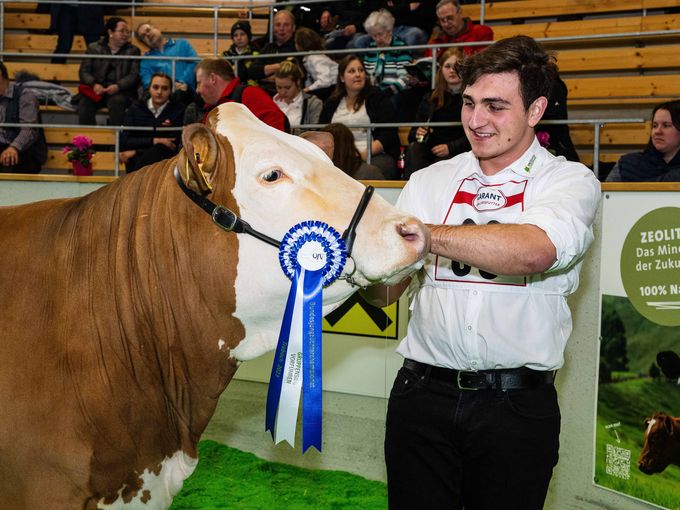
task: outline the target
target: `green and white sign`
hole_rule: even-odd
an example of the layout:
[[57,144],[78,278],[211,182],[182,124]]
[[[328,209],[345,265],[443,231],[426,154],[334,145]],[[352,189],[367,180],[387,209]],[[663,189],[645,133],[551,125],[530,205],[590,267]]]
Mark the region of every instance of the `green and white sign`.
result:
[[646,318],[655,323],[666,326],[680,326],[680,208],[672,207],[663,207],[644,214],[633,226],[628,233],[621,252],[620,265],[621,278],[627,295],[635,309]]

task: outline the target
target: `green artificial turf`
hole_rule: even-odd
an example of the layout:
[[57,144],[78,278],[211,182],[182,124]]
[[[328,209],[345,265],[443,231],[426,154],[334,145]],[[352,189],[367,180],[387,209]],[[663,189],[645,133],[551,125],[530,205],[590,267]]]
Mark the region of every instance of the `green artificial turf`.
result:
[[387,492],[385,483],[369,480],[346,472],[336,471],[310,470],[279,463],[269,462],[252,455],[207,439],[199,443],[199,463],[193,475],[185,481],[182,491],[175,497],[171,510],[199,509],[204,510],[229,509],[266,510],[276,509],[285,510],[312,509],[317,510],[332,509],[383,510],[387,508]]

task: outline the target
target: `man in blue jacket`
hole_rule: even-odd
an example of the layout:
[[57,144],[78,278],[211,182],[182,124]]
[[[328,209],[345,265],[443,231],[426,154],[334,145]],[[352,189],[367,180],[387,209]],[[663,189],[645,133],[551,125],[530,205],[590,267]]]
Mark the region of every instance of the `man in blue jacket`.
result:
[[[196,51],[186,39],[175,39],[164,36],[159,28],[146,22],[139,25],[136,31],[136,37],[151,49],[143,55],[148,56],[197,57]],[[175,65],[175,88],[185,92],[188,88],[194,91],[196,86],[194,70],[198,60],[176,60]],[[144,89],[149,87],[152,74],[160,72],[172,76],[172,60],[143,59],[140,66],[140,75]]]

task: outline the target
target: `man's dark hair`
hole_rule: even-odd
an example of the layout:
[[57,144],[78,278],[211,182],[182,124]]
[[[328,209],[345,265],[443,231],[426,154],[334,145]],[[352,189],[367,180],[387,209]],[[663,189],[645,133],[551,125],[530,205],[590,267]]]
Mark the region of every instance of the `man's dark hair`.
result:
[[547,51],[531,37],[520,35],[502,39],[486,49],[455,64],[455,69],[461,79],[461,89],[464,93],[465,88],[473,84],[484,75],[516,72],[519,79],[520,91],[525,109],[529,108],[536,99],[542,96],[548,98],[553,83],[559,75],[558,68],[555,62],[555,57]]
[[8,70],[7,69],[4,63],[0,61],[0,74],[4,80],[9,80]]

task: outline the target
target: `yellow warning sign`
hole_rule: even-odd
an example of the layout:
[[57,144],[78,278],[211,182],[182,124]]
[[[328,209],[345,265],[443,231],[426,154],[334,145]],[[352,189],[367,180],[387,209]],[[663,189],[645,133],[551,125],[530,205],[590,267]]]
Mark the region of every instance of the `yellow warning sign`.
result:
[[398,301],[384,308],[375,307],[366,302],[357,292],[353,295],[338,308],[325,317],[323,323],[323,331],[331,333],[394,339],[398,339]]

